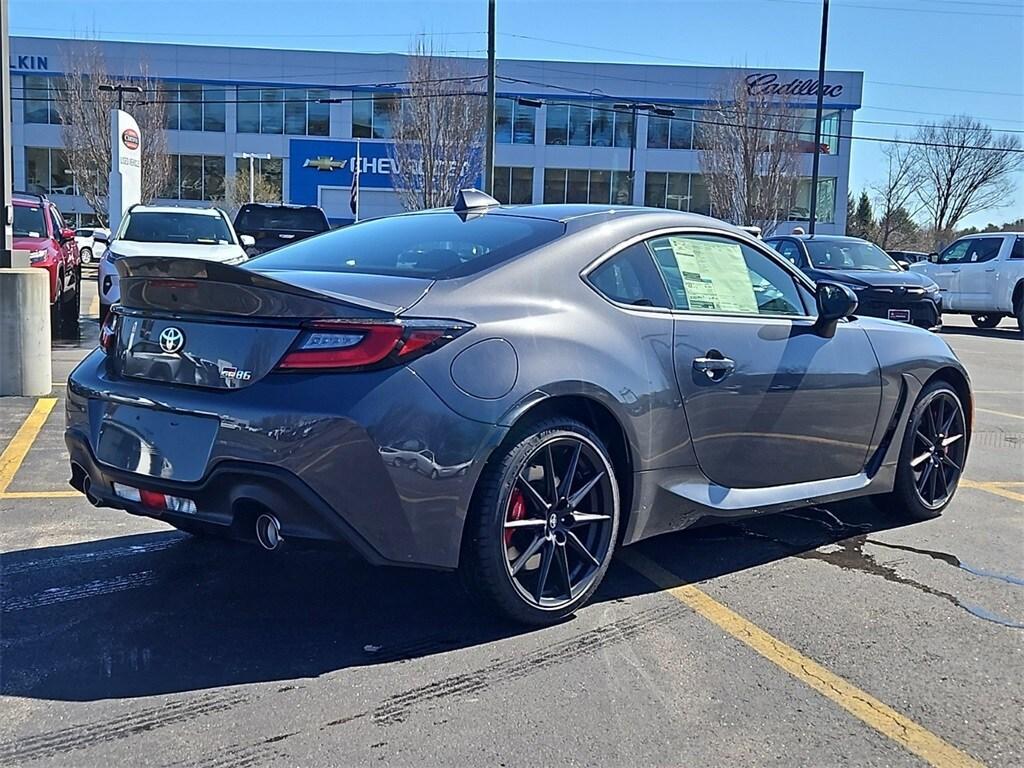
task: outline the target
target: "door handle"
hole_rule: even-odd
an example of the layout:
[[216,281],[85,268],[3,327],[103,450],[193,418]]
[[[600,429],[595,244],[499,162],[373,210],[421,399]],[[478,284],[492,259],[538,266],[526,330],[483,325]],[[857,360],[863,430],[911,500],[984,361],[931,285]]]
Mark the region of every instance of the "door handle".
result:
[[985,272],[990,273],[994,272],[996,271],[994,267],[993,268],[989,268],[985,269]]
[[951,269],[951,272],[958,273],[962,270],[958,267]]
[[715,355],[713,351],[709,351],[706,356],[695,358],[693,361],[693,367],[695,370],[705,374],[708,378],[714,381],[720,381],[735,370],[735,361],[720,355]]

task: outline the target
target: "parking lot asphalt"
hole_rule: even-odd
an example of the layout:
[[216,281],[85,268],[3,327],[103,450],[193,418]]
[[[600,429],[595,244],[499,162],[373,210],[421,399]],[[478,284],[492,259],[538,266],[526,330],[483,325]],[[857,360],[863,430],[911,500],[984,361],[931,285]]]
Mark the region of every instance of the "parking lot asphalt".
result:
[[[620,552],[594,602],[561,625],[532,631],[493,620],[470,605],[452,574],[374,568],[331,552],[263,552],[245,545],[195,539],[156,522],[93,507],[66,486],[68,471],[62,436],[62,385],[48,398],[5,398],[0,407],[0,765],[248,766],[253,765],[538,765],[1021,766],[1024,762],[1024,348],[1009,321],[989,332],[949,316],[943,334],[972,374],[977,400],[971,456],[959,494],[940,519],[908,526],[860,500],[660,537]],[[55,383],[95,344],[96,321],[84,318],[81,341],[59,341],[53,352]],[[83,308],[95,312],[94,286],[88,283]]]

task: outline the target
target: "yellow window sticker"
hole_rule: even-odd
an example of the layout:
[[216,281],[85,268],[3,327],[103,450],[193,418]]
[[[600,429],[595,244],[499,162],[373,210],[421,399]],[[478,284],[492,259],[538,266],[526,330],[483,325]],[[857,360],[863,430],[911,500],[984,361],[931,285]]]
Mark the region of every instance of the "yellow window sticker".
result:
[[678,237],[669,237],[673,253],[682,275],[689,308],[693,310],[758,313],[758,306],[751,278],[741,248],[738,244],[700,240]]

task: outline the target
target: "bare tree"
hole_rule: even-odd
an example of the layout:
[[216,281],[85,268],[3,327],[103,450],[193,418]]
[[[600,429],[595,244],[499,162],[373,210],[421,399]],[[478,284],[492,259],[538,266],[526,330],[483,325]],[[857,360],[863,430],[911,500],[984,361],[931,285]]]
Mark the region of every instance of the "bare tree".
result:
[[698,135],[701,139],[700,163],[708,188],[713,215],[740,225],[757,225],[767,235],[773,232],[781,221],[787,218],[794,201],[799,174],[799,119],[796,111],[784,101],[749,93],[746,81],[739,79],[719,93],[708,110],[699,113]]
[[117,106],[117,93],[98,90],[101,85],[129,84],[142,86],[144,93],[126,104],[126,109],[139,124],[142,143],[142,202],[149,202],[166,187],[170,173],[165,130],[165,105],[156,97],[158,84],[148,77],[145,66],[140,64],[138,76],[120,78],[109,75],[101,52],[95,46],[65,50],[65,75],[57,96],[62,125],[62,136],[69,167],[75,178],[76,186],[103,224],[107,224],[108,175],[111,162],[110,110]]
[[392,161],[392,183],[406,210],[417,210],[451,205],[458,191],[475,183],[482,169],[482,144],[485,119],[485,103],[480,94],[474,93],[465,71],[431,42],[420,37],[410,55],[407,90],[393,100],[392,125],[395,142],[389,150]]
[[[243,164],[236,172],[225,179],[224,192],[223,197],[213,201],[213,205],[222,208],[232,219],[244,203],[250,202],[249,168]],[[253,194],[253,202],[262,203],[275,203],[280,202],[280,192],[267,176],[261,173],[258,169],[254,171],[252,188]]]
[[965,217],[983,210],[1005,206],[1012,202],[1013,173],[1024,166],[1024,151],[1019,138],[1008,134],[997,135],[988,127],[965,114],[948,119],[940,124],[928,124],[918,129],[915,139],[918,143],[911,152],[922,173],[922,182],[916,192],[938,242],[947,240]]
[[878,246],[884,248],[905,248],[917,242],[920,236],[920,228],[914,220],[923,208],[919,194],[925,179],[924,170],[913,147],[904,144],[895,143],[884,146],[883,152],[886,162],[886,175],[883,181],[872,187],[875,194],[875,207],[879,215],[875,231]]

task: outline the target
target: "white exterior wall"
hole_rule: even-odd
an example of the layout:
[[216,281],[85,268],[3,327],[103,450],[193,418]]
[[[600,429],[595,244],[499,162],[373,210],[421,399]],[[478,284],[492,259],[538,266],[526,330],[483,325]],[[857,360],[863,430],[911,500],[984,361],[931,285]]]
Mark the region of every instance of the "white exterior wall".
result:
[[[353,54],[158,44],[73,41],[17,37],[11,39],[12,86],[21,94],[24,74],[57,75],[63,73],[61,52],[74,45],[98,45],[112,74],[136,75],[144,64],[149,77],[160,80],[202,82],[208,84],[330,88],[332,98],[367,94],[351,88],[406,79],[405,57],[398,54]],[[740,70],[730,68],[530,61],[500,61],[498,91],[501,96],[525,95],[563,101],[593,97],[614,101],[648,101],[683,106],[707,103],[715,92],[738,75],[756,71],[777,74],[780,83],[797,78],[816,80],[816,72],[766,69]],[[535,144],[497,144],[496,165],[532,167],[534,202],[543,202],[544,168],[584,168],[627,171],[629,164],[629,148],[545,145],[546,107],[537,110]],[[287,202],[290,176],[289,147],[294,136],[236,133],[236,104],[225,104],[225,132],[168,130],[168,150],[174,154],[223,155],[227,176],[233,172],[236,152],[266,153],[283,158],[283,190]],[[647,116],[638,113],[634,201],[643,204],[646,170],[700,173],[697,150],[646,149]],[[12,109],[15,188],[25,189],[25,146],[62,148],[60,125],[24,124],[23,101],[15,100]],[[837,155],[821,155],[820,176],[837,178],[835,222],[817,225],[821,233],[844,233],[850,158],[850,140],[841,138]],[[860,104],[863,74],[856,72],[830,72],[825,81],[842,85],[842,95],[825,99],[827,109],[842,109],[840,136],[851,135],[853,112]],[[352,140],[352,108],[349,102],[330,105],[330,138]],[[398,203],[394,193],[363,188],[363,215],[382,213]],[[340,205],[347,208],[347,189],[325,183],[319,198],[333,217]],[[65,213],[89,212],[83,198],[53,194],[52,198]],[[483,73],[485,62],[475,59],[462,62],[469,74]],[[810,176],[812,155],[803,155],[803,175]],[[814,96],[797,97],[802,107],[813,108]],[[200,201],[179,201],[183,205],[204,204]],[[507,82],[503,77],[533,82]],[[235,95],[229,90],[225,98],[230,102]],[[787,222],[784,229],[801,223]]]

